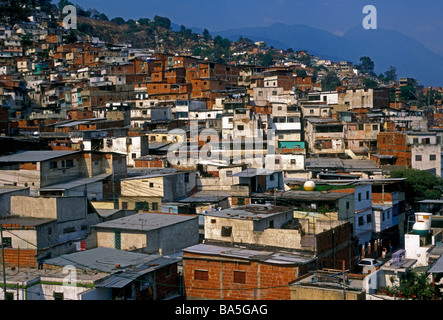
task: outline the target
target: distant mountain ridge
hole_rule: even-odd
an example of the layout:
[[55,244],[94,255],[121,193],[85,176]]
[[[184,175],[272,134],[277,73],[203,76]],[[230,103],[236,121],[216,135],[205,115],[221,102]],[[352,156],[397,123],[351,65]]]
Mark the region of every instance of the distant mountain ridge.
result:
[[399,32],[380,28],[376,29],[366,30],[361,26],[357,26],[351,29],[342,36],[337,35],[305,25],[289,25],[277,23],[267,27],[250,27],[231,29],[219,32],[211,32],[211,34],[221,36],[235,41],[241,36],[256,41],[262,40],[272,47],[286,49],[291,48],[295,50],[307,50],[311,53],[324,58],[336,61],[338,59],[358,63],[361,56],[369,56],[375,63],[375,70],[377,74],[384,73],[391,65],[396,67],[400,77],[411,77],[417,79],[422,85],[443,86],[443,57],[431,51],[418,41]]

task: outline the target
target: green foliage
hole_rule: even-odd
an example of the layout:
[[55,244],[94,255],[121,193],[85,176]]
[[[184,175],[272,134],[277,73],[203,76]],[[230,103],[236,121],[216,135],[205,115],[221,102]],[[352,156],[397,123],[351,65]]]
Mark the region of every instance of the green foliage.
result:
[[31,0],[2,0],[0,3],[0,20],[4,20],[8,23],[27,22],[29,16],[31,12]]
[[265,67],[268,67],[272,65],[274,61],[273,53],[270,49],[267,53],[262,56],[260,60],[260,64]]
[[400,91],[399,98],[400,100],[406,102],[412,100],[416,100],[416,90],[415,86],[411,85],[406,85],[408,86],[404,86],[400,87]]
[[307,75],[307,73],[305,69],[297,69],[296,72],[297,76],[302,77],[308,76]]
[[94,30],[93,26],[87,23],[79,23],[77,27],[77,30],[83,33],[92,35],[94,31]]
[[29,33],[27,33],[21,37],[23,47],[28,47],[32,45],[33,43],[32,39],[32,35]]
[[153,19],[154,21],[155,26],[164,27],[162,28],[170,29],[171,25],[171,22],[169,18],[165,17],[161,17],[156,15]]
[[378,88],[378,83],[374,80],[370,78],[365,78],[363,81],[363,87],[366,89],[374,89]]
[[389,82],[390,81],[396,81],[397,79],[397,71],[395,67],[394,66],[390,66],[388,70],[384,73],[385,77],[385,81]]
[[394,295],[408,299],[417,300],[429,300],[438,299],[442,297],[441,290],[435,290],[435,292],[427,273],[419,273],[412,271],[407,273],[405,277],[401,279],[399,285],[394,286],[389,288],[389,292]]
[[115,23],[119,25],[121,25],[125,24],[125,20],[121,17],[116,17],[112,19],[111,18],[111,22]]
[[418,201],[426,199],[438,199],[442,196],[441,190],[433,187],[443,186],[443,179],[433,175],[432,173],[426,171],[414,169],[408,169],[404,170],[394,170],[390,172],[390,178],[408,178],[405,182],[405,193],[406,199],[411,205]]
[[373,74],[374,69],[375,65],[371,58],[366,56],[362,57],[360,59],[361,64],[356,66],[362,72],[368,74]]
[[63,38],[64,43],[71,44],[77,42],[78,39],[77,38],[76,32],[71,29],[69,33]]
[[212,38],[208,30],[205,28],[203,31],[202,35],[203,35],[205,41],[207,41],[211,39]]
[[61,0],[57,3],[59,4],[57,5],[60,10],[63,10],[64,7],[68,5],[74,5],[73,3],[67,0]]
[[140,25],[145,26],[149,26],[151,22],[149,19],[145,18],[140,18],[138,21]]
[[341,84],[340,79],[339,79],[334,71],[329,71],[322,79],[321,81],[322,91],[332,91],[336,90],[337,86],[340,86]]

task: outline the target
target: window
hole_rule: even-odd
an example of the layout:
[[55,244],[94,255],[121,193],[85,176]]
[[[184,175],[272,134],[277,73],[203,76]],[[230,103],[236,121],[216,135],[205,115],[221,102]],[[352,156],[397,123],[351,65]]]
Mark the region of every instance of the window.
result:
[[291,159],[291,165],[295,165],[296,163],[296,159]]
[[362,200],[361,193],[358,193],[358,201],[361,201]]
[[314,114],[314,110],[312,109],[308,110],[310,111],[310,114]]
[[66,227],[68,228],[64,228],[63,231],[64,234],[71,233],[75,232],[75,230],[76,232],[75,227]]
[[278,165],[280,164],[280,159],[275,159],[275,164]]
[[382,212],[382,221],[385,221],[385,212]]
[[122,209],[128,209],[128,202],[122,202]]
[[114,231],[114,248],[118,250],[121,250],[121,232],[119,231]]
[[376,131],[378,130],[378,125],[373,125],[372,128],[375,132]]
[[149,203],[145,201],[143,202],[135,202],[135,206],[134,209],[137,210],[149,210]]
[[360,226],[364,225],[364,221],[363,217],[359,217],[358,220],[358,225]]
[[243,125],[239,125],[238,124],[237,129],[241,131],[244,130],[244,126]]
[[226,171],[226,176],[228,177],[232,177],[233,172],[230,170],[231,171]]
[[372,215],[370,214],[368,214],[366,218],[366,222],[369,224],[370,223],[372,223]]
[[53,292],[53,296],[54,300],[64,300],[64,296],[63,292]]
[[422,155],[416,155],[415,157],[415,161],[422,161]]
[[369,191],[366,191],[366,200],[369,200]]
[[418,138],[413,138],[413,144],[418,144]]
[[158,203],[157,202],[153,202],[152,205],[152,209],[153,211],[157,211],[158,209]]
[[346,202],[346,208],[348,211],[350,207],[350,203],[348,202]]
[[165,271],[165,276],[166,278],[171,276],[171,266],[170,266],[166,268]]
[[232,227],[230,226],[222,226],[221,231],[221,236],[224,237],[230,237],[232,234]]
[[132,159],[136,159],[137,157],[136,153],[132,153],[131,157],[132,155]]
[[194,273],[194,279],[196,280],[207,281],[209,280],[208,271],[204,270],[195,270]]
[[56,169],[57,167],[57,161],[51,161],[49,165],[50,165],[50,169]]
[[234,278],[233,282],[236,283],[245,284],[246,282],[246,272],[242,271],[235,271],[233,272]]
[[74,160],[70,159],[68,160],[66,160],[66,167],[69,168],[74,167]]
[[3,237],[3,243],[2,243],[4,248],[12,248],[12,241],[11,237]]
[[430,162],[431,161],[435,161],[436,159],[436,155],[435,154],[431,154],[429,157]]
[[150,188],[153,188],[154,187],[154,183],[150,182],[149,185]]

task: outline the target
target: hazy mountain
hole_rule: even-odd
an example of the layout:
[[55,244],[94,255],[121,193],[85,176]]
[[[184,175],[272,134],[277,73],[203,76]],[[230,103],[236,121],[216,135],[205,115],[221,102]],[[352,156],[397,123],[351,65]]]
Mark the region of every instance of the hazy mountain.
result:
[[235,41],[241,36],[248,38],[255,41],[261,40],[266,41],[268,45],[276,48],[300,50],[304,49],[313,54],[336,61],[343,60],[359,63],[360,56],[369,56],[375,63],[375,70],[377,74],[384,73],[391,65],[397,68],[399,76],[412,77],[418,79],[422,85],[443,86],[443,57],[433,52],[416,40],[399,32],[384,29],[366,30],[359,26],[355,27],[342,36],[337,35],[305,25],[287,25],[278,23],[267,27],[257,27],[241,28],[212,33]]

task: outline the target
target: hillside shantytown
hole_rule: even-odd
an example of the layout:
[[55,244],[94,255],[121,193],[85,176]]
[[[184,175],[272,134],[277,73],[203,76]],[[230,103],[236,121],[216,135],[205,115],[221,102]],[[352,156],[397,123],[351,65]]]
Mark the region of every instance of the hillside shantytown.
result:
[[[241,38],[235,41],[205,33],[197,34],[184,27],[174,32],[167,17],[126,21],[110,20],[98,12],[79,15],[78,30],[64,29],[62,9],[37,0],[23,19],[3,19],[0,23],[0,185],[1,281],[0,300],[378,300],[442,298],[443,248],[442,147],[443,125],[442,88],[420,86],[420,80],[397,75],[395,66],[377,77],[370,57],[362,57],[358,63],[327,60],[307,52],[269,47],[265,42]],[[149,38],[115,41],[117,33]],[[412,289],[409,283],[426,283]]]

